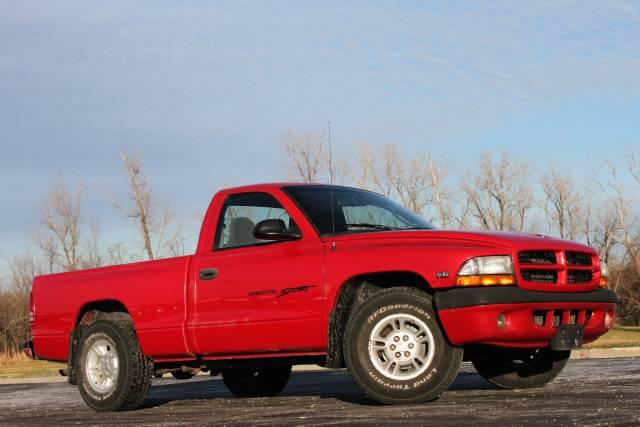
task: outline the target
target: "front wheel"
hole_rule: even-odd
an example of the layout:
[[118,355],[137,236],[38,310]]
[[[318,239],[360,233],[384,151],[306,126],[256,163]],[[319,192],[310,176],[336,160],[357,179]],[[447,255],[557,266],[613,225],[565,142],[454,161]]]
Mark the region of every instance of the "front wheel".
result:
[[414,288],[398,287],[384,290],[376,294],[362,304],[348,320],[344,340],[344,352],[347,368],[357,384],[372,398],[382,403],[397,404],[424,403],[435,399],[448,388],[455,378],[462,359],[462,349],[449,345],[437,322],[430,295]]
[[497,348],[492,350],[492,354],[472,360],[473,365],[481,376],[489,382],[501,388],[508,389],[538,388],[547,384],[557,377],[567,363],[571,353],[570,351],[557,351],[546,348],[534,349],[503,349]]
[[78,387],[81,395],[88,406],[97,411],[116,411],[134,409],[142,403],[149,389],[154,365],[141,351],[133,325],[130,320],[98,320],[87,328],[82,335],[77,361]]
[[232,368],[223,370],[221,374],[224,382],[230,392],[237,397],[271,397],[276,395],[282,391],[288,382],[291,372],[292,366],[283,366],[256,368]]

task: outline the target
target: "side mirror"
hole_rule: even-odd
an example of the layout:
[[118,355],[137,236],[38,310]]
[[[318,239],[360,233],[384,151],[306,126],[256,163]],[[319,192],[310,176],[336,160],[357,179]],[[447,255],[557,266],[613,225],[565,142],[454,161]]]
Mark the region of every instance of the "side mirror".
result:
[[283,220],[279,219],[266,219],[257,223],[253,230],[253,236],[258,239],[264,240],[287,241],[298,240],[302,237],[299,233],[290,231]]

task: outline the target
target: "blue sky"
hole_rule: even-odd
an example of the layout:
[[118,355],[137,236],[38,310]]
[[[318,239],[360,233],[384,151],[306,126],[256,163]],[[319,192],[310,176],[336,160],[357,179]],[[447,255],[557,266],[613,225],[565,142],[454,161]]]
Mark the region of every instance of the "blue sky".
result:
[[405,2],[274,2],[46,1],[0,1],[0,257],[28,248],[39,202],[53,180],[63,178],[69,183],[82,181],[90,194],[88,213],[101,221],[103,235],[129,239],[133,229],[111,207],[104,196],[107,191],[122,195],[126,187],[118,152],[124,149],[141,154],[157,193],[171,201],[179,216],[190,219],[205,208],[212,193],[221,186],[285,179],[288,175],[276,140],[283,129],[320,129],[331,119],[335,146],[345,151],[354,143],[399,143],[407,153],[429,150],[457,160],[453,167],[463,167],[481,152],[508,149],[522,157],[553,162],[579,175],[591,168],[588,159],[604,152],[622,153],[627,145],[640,145],[640,3],[631,1]]

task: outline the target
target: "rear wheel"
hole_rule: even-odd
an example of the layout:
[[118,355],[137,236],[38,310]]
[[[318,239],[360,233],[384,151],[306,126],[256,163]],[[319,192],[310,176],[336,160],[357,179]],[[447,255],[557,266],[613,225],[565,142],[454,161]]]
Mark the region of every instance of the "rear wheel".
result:
[[437,322],[430,295],[413,288],[398,287],[380,291],[362,304],[350,318],[347,324],[344,340],[344,354],[347,367],[355,381],[369,396],[378,401],[390,404],[422,403],[436,399],[454,381],[462,359],[462,349],[449,345]]
[[472,363],[480,375],[489,382],[501,388],[510,389],[538,388],[547,384],[557,377],[565,366],[570,356],[571,351],[557,351],[546,348],[534,349],[503,349],[497,348],[492,350],[492,354],[473,360]]
[[116,411],[133,409],[141,405],[149,389],[153,372],[153,362],[144,356],[140,348],[135,331],[131,322],[126,320],[98,320],[85,330],[80,341],[77,360],[78,386],[81,395],[88,406],[97,411]]
[[291,372],[292,367],[290,366],[265,367],[261,368],[233,368],[223,370],[221,374],[224,382],[230,392],[238,397],[269,397],[274,396],[283,390],[288,382]]

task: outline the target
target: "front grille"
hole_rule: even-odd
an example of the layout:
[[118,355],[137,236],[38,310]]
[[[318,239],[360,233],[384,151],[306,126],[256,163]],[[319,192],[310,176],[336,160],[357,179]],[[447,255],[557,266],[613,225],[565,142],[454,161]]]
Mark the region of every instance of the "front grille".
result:
[[582,253],[567,251],[566,254],[566,260],[568,265],[592,266],[592,259],[590,255]]
[[522,264],[556,264],[556,254],[552,251],[523,251],[518,254],[518,262]]
[[552,290],[562,290],[562,286],[573,285],[581,285],[594,284],[598,270],[594,265],[594,256],[588,253],[575,251],[565,251],[550,249],[534,249],[521,251],[517,255],[517,260],[516,269],[519,270],[521,281],[533,284],[555,284],[560,285]]
[[521,272],[522,278],[526,281],[540,283],[556,283],[558,278],[558,272],[551,270],[530,270],[522,269]]
[[577,270],[570,270],[568,273],[568,283],[588,283],[592,281],[593,277],[593,271]]

